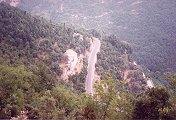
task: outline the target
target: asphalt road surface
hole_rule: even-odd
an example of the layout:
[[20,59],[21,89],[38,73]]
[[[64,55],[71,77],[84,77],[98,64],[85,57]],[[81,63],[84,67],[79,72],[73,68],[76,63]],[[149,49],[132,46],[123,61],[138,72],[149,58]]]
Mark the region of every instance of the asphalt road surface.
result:
[[94,79],[95,65],[97,61],[97,54],[100,50],[100,46],[101,44],[99,39],[97,38],[93,38],[93,46],[88,60],[88,64],[87,73],[88,71],[85,83],[85,87],[86,93],[89,93],[93,95],[94,92],[93,87],[94,81],[93,81]]

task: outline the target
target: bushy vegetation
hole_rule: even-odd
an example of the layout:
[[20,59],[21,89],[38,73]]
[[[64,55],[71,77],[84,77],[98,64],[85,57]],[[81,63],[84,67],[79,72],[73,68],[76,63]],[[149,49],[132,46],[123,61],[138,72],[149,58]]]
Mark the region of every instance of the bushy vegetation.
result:
[[84,65],[82,70],[81,73],[78,74],[77,72],[75,75],[69,76],[68,80],[70,81],[68,82],[71,82],[73,88],[78,91],[83,92],[85,92],[85,82],[87,74],[87,67]]
[[[113,119],[113,116],[117,116],[114,119],[118,117],[119,112],[116,112],[116,108],[123,109],[123,105],[127,104],[127,98],[121,99],[117,99],[117,81],[112,80],[110,79],[100,83],[96,85],[97,92],[94,98],[91,96],[82,94],[78,95],[78,94],[70,90],[62,85],[56,84],[53,85],[49,84],[53,78],[43,69],[40,70],[46,74],[41,74],[31,71],[27,71],[24,66],[14,67],[5,65],[1,65],[0,75],[0,85],[1,93],[0,104],[1,102],[0,117],[2,119],[8,119],[12,117],[16,117],[22,111],[27,111],[28,118],[33,119],[39,118],[48,119],[59,119],[67,118],[72,117],[70,118],[95,119],[104,119],[106,118]],[[106,85],[106,84],[110,87],[107,90],[103,90],[102,85]],[[118,94],[121,98],[126,96],[123,91],[122,93]],[[45,78],[49,75],[50,77]],[[42,80],[42,83],[39,81]]]
[[[130,56],[132,52],[132,50],[128,43],[124,42],[124,43],[119,40],[116,36],[110,35],[112,36],[105,36],[107,35],[103,36],[101,43],[101,49],[99,54],[98,52],[98,61],[96,67],[97,65],[97,69],[101,75],[102,71],[110,72],[113,77],[113,78],[122,80],[123,79],[122,76],[123,76],[121,72],[122,71],[130,66]],[[129,56],[127,59],[124,55]]]
[[[14,117],[20,116],[22,111],[25,111],[26,118],[33,119],[46,119],[91,120],[102,119],[100,120],[134,119],[138,118],[143,119],[151,119],[155,118],[160,119],[175,119],[175,109],[176,105],[175,98],[169,95],[167,90],[159,88],[153,88],[137,97],[133,96],[129,90],[128,92],[127,85],[115,78],[121,79],[120,74],[120,69],[123,69],[129,63],[124,61],[123,54],[129,54],[132,52],[130,47],[127,43],[123,43],[117,40],[116,36],[102,36],[95,31],[91,32],[94,36],[101,38],[102,46],[102,50],[98,56],[102,60],[97,63],[97,69],[102,75],[102,80],[95,85],[96,92],[93,96],[83,93],[84,89],[83,85],[86,73],[85,65],[82,72],[78,75],[70,76],[69,79],[73,84],[67,84],[62,81],[57,81],[56,76],[61,76],[62,72],[58,65],[63,59],[63,54],[67,49],[72,48],[79,54],[83,52],[85,48],[89,48],[89,44],[85,41],[80,41],[73,37],[73,33],[78,31],[65,25],[54,25],[47,21],[41,18],[39,19],[30,15],[26,12],[10,6],[4,3],[0,3],[0,58],[0,119],[10,119]],[[82,30],[81,34],[84,34],[84,37],[89,34]],[[111,73],[112,77],[109,74],[105,74],[104,71]],[[147,113],[145,115],[144,113],[145,108]],[[150,113],[155,114],[150,117]]]
[[132,96],[125,88],[125,84],[112,79],[112,77],[105,75],[105,80],[102,80],[95,85],[96,92],[94,96],[82,93],[77,93],[65,86],[58,83],[53,83],[57,81],[48,73],[46,69],[41,69],[39,73],[35,73],[35,71],[27,70],[24,66],[20,66],[16,67],[5,65],[0,65],[0,119],[9,119],[13,117],[20,115],[20,111],[26,111],[26,116],[30,119],[40,119],[38,118],[47,119],[93,119],[91,120],[100,119],[104,120],[139,119],[175,119],[175,110],[176,104],[174,99],[170,99],[170,95],[165,89],[159,88],[153,88],[149,90],[137,97]]
[[[147,91],[142,95],[138,96],[135,102],[135,106],[132,114],[132,118],[135,120],[136,119],[159,119],[163,120],[168,119],[174,120],[176,117],[176,103],[170,99],[170,96],[167,90],[163,88],[152,88]],[[172,98],[174,98],[173,96]]]

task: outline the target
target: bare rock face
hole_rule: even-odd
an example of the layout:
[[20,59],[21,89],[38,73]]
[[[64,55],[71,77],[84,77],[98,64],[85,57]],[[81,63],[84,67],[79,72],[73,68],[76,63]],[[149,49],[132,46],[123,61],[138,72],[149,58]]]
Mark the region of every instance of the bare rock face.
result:
[[130,62],[129,60],[129,56],[126,52],[124,55],[124,59],[125,63],[124,67],[122,71],[123,75],[122,75],[123,80],[125,80],[128,84],[130,91],[132,91],[132,92],[137,94],[142,92],[147,88],[155,87],[154,86],[153,81],[148,78],[147,77],[143,71],[142,67],[135,62],[136,61]]
[[78,60],[77,54],[74,50],[70,49],[68,49],[65,53],[66,57],[67,55],[67,61],[68,59],[67,63],[67,67],[68,67],[70,71],[74,71],[73,70],[75,67]]
[[72,74],[73,74],[75,67],[78,61],[78,57],[77,53],[73,50],[72,49],[68,49],[65,53],[64,55],[66,58],[62,66],[60,67],[63,68],[63,73],[62,78],[64,79],[68,79],[68,76]]
[[147,89],[145,88],[150,88],[154,87],[154,85],[152,81],[153,80],[151,80],[144,75],[146,74],[144,74],[142,69],[138,69],[134,70],[127,69],[126,71],[125,69],[124,76],[124,80],[126,80],[128,82],[129,88],[133,93],[138,93],[136,94],[143,92],[145,90]]
[[[77,74],[81,73],[83,66],[83,59],[87,58],[85,59],[87,59],[90,53],[89,52],[91,48],[92,47],[90,47],[86,49],[85,47],[85,51],[82,51],[84,52],[78,54],[77,52],[72,49],[65,50],[67,51],[64,54],[64,58],[63,62],[59,65],[62,69],[63,73],[61,77],[64,80],[68,80],[69,76],[74,75],[77,73],[79,73]],[[73,36],[73,38],[79,38],[76,40],[82,41],[86,40],[87,42],[91,44],[91,40],[90,39],[92,38],[88,38],[84,39],[82,34],[78,33],[74,33]]]

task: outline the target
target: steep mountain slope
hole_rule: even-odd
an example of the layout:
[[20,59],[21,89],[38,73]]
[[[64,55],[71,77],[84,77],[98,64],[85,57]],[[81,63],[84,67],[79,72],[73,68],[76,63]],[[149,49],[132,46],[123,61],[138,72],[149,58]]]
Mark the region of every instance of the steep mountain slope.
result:
[[59,64],[64,58],[64,52],[69,49],[73,49],[75,51],[79,54],[83,53],[85,49],[89,47],[89,42],[84,39],[83,41],[79,40],[79,37],[73,37],[74,32],[78,32],[76,30],[65,26],[66,25],[56,25],[52,24],[45,20],[41,18],[41,19],[34,17],[30,15],[24,11],[21,10],[10,6],[4,3],[1,3],[0,13],[1,17],[0,22],[1,23],[0,42],[1,63],[6,62],[9,64],[16,64],[14,65],[25,64],[29,65],[31,64],[36,60],[41,60],[45,62],[51,69],[55,75],[59,75],[59,77],[62,73],[60,69]]
[[[17,6],[25,10],[29,11],[33,14],[42,16],[48,19],[50,19],[56,22],[61,22],[70,23],[86,29],[98,29],[110,33],[115,34],[124,40],[128,41],[131,45],[133,49],[133,58],[140,64],[144,65],[153,71],[158,71],[162,72],[175,71],[176,69],[175,63],[176,59],[176,54],[175,50],[176,42],[175,30],[176,26],[176,14],[175,12],[176,4],[175,0],[168,1],[164,0],[148,0],[150,1],[142,0],[88,0],[90,1],[84,0],[37,0],[19,0]],[[15,0],[8,0],[8,2],[12,4]]]
[[42,18],[39,19],[30,15],[26,12],[16,8],[10,6],[5,3],[0,3],[0,21],[1,25],[0,38],[0,63],[3,64],[15,65],[17,66],[23,64],[29,68],[38,61],[43,61],[47,66],[53,76],[59,80],[64,79],[68,80],[75,89],[82,91],[84,91],[84,84],[86,77],[86,70],[88,58],[91,47],[91,41],[93,41],[93,36],[100,39],[101,45],[100,52],[98,55],[98,61],[96,67],[97,74],[103,79],[104,77],[104,72],[110,72],[114,79],[123,80],[127,78],[123,76],[126,70],[132,70],[130,77],[128,81],[130,87],[135,93],[140,92],[146,88],[147,79],[142,76],[143,71],[140,66],[134,65],[130,55],[133,52],[127,42],[122,42],[114,36],[102,35],[96,31],[88,31],[82,30],[82,32],[66,26],[65,24],[61,25],[56,24],[52,24]]
[[[86,31],[83,29],[77,30],[74,28],[65,24],[55,24],[39,17],[38,18],[31,15],[27,12],[11,6],[3,2],[0,5],[0,119],[24,120],[29,119],[50,119],[73,120],[81,119],[82,120],[107,120],[124,120],[140,118],[141,119],[147,118],[148,119],[174,119],[176,114],[176,101],[173,100],[175,96],[169,95],[168,91],[162,88],[155,88],[149,89],[145,92],[142,91],[147,87],[152,87],[151,81],[143,71],[143,69],[132,60],[131,56],[132,50],[128,43],[120,40],[116,36],[110,35],[92,30],[93,31]],[[89,71],[91,71],[91,76],[94,76],[90,83],[88,82],[92,90],[93,83],[98,82],[95,86],[96,93],[92,96],[84,93],[86,84],[84,83]],[[137,97],[129,91],[130,90],[135,93],[140,93]],[[90,65],[90,70],[86,67]],[[13,1],[9,0],[10,4]]]

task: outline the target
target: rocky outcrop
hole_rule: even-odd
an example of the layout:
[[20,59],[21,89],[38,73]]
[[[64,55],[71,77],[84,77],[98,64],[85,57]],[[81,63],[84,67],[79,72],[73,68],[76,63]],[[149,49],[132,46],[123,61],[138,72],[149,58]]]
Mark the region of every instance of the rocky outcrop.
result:
[[73,71],[76,65],[78,60],[78,56],[76,52],[74,50],[70,49],[68,49],[65,53],[64,55],[67,57],[67,63],[66,64],[69,70],[72,71]]
[[146,77],[145,73],[143,71],[142,67],[135,62],[136,61],[130,62],[128,58],[129,58],[129,55],[125,53],[124,56],[125,64],[126,62],[125,69],[123,71],[123,80],[125,80],[128,84],[129,88],[132,92],[137,94],[143,92],[146,88],[150,88],[155,86],[154,85],[152,81],[151,79],[150,81],[150,79]]
[[69,49],[65,52],[64,57],[64,61],[59,65],[63,72],[62,76],[61,74],[61,79],[66,80],[68,80],[69,76],[74,75],[77,73],[79,74],[79,72],[80,74],[84,65],[83,62],[84,59],[87,59],[88,62],[88,58],[90,54],[90,52],[92,48],[92,39],[87,37],[88,38],[84,39],[82,34],[78,33],[74,33],[73,35],[73,39],[74,38],[78,37],[78,40],[82,41],[85,40],[90,44],[90,47],[86,49],[85,47],[85,51],[84,51],[80,54],[79,54],[75,51],[73,49]]
[[60,64],[60,66],[62,69],[63,73],[61,77],[61,78],[65,80],[68,79],[69,75],[73,75],[74,73],[75,68],[78,62],[78,55],[74,50],[70,49],[69,49],[65,52],[64,57],[65,61],[64,62]]

